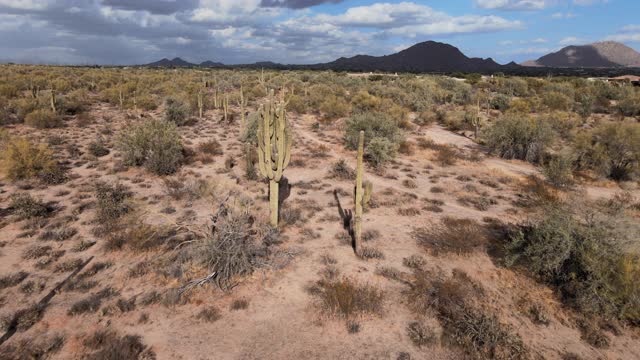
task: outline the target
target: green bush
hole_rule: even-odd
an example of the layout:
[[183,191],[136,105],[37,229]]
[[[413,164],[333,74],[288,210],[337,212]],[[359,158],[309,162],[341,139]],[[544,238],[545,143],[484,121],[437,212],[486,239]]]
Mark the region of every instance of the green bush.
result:
[[615,180],[625,180],[635,178],[640,171],[640,124],[634,123],[611,123],[602,125],[587,133],[580,134],[575,138],[574,149],[577,166],[581,169],[593,169],[606,176]]
[[143,166],[153,173],[160,175],[165,175],[173,173],[178,169],[183,160],[183,148],[180,136],[177,131],[174,123],[163,120],[156,120],[152,119],[131,126],[123,132],[118,142],[118,148],[122,153],[125,164],[137,166]]
[[397,151],[398,146],[395,144],[390,142],[388,139],[380,137],[374,137],[369,143],[366,147],[365,151],[366,159],[372,166],[376,167],[380,167],[384,166],[387,162],[395,158]]
[[631,95],[627,96],[618,103],[616,107],[619,113],[625,116],[636,116],[640,115],[640,93],[636,93]]
[[520,116],[508,115],[501,118],[492,126],[486,129],[483,134],[487,145],[491,150],[503,158],[524,160],[535,163],[541,160],[546,149],[552,142],[554,138],[554,134],[547,122],[536,119]]
[[545,165],[543,171],[549,182],[556,187],[566,187],[573,184],[573,162],[571,156],[567,154],[558,154],[550,159]]
[[336,95],[331,95],[327,98],[320,104],[319,109],[324,115],[325,118],[330,119],[334,119],[343,117],[347,115],[349,111],[349,105],[344,98],[335,96]]
[[178,126],[186,125],[189,114],[189,107],[183,102],[175,98],[170,97],[165,99],[165,110],[164,119],[169,122],[173,123]]
[[550,109],[553,110],[557,110],[566,111],[572,108],[572,102],[571,98],[563,93],[556,91],[552,91],[548,92],[545,92],[542,98],[542,103]]
[[355,150],[358,145],[359,131],[365,131],[365,147],[375,138],[383,138],[387,140],[392,144],[398,144],[403,138],[401,131],[395,121],[386,114],[377,112],[366,112],[354,115],[346,121],[345,128],[345,140],[346,146],[350,149]]
[[500,94],[499,94],[490,99],[490,107],[497,110],[504,111],[508,110],[510,106],[511,98],[511,97],[506,95]]
[[50,110],[46,109],[37,109],[25,116],[25,124],[33,127],[42,129],[49,128],[54,128],[58,127],[62,125],[62,119],[57,114]]
[[582,214],[577,214],[565,204],[544,209],[542,218],[523,226],[509,237],[507,265],[522,265],[548,283],[556,285],[561,292],[565,301],[584,313],[640,323],[640,286],[637,282],[637,278],[640,274],[640,258],[627,252],[624,247],[626,241],[630,240],[630,234],[624,233],[626,229],[621,226],[616,226],[616,219],[596,211],[586,211]]

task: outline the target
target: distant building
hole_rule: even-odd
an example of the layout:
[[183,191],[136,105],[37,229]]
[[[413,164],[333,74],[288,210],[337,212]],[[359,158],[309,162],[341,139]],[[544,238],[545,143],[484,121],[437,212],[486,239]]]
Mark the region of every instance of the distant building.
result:
[[624,76],[620,76],[608,79],[608,82],[616,84],[624,85],[625,84],[630,84],[634,86],[639,86],[640,88],[640,76],[628,75],[622,75]]

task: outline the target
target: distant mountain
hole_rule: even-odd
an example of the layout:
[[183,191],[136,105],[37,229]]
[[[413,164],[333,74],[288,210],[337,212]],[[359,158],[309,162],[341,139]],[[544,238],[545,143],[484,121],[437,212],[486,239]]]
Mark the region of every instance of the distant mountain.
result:
[[396,72],[481,72],[486,73],[518,68],[521,67],[513,62],[503,66],[491,59],[471,58],[466,56],[457,48],[448,44],[431,41],[427,41],[418,44],[394,54],[379,57],[364,55],[359,55],[349,58],[342,57],[332,62],[310,65],[285,65],[267,61],[250,64],[235,65],[231,66],[216,62],[206,61],[198,65],[187,62],[179,58],[171,60],[165,59],[141,66],[154,67],[233,67],[279,69],[324,69],[340,71],[373,71]]
[[164,58],[161,60],[151,63],[142,66],[151,67],[192,67],[197,65],[188,62],[178,57],[175,58],[171,60]]
[[[412,46],[397,53],[379,57],[364,55],[359,55],[349,58],[340,58],[332,62],[324,64],[318,64],[319,67],[336,70],[351,71],[375,71],[400,72],[490,72],[503,70],[503,66],[497,63],[492,59],[470,58],[466,56],[457,48],[448,44],[431,41],[426,41]],[[508,66],[519,66],[516,64],[509,64]]]
[[580,67],[589,68],[612,68],[617,67],[640,66],[640,53],[625,45],[617,42],[609,41],[577,46],[568,46],[556,52],[548,54],[534,61],[528,61],[521,64],[524,66],[539,66],[561,68],[565,68],[569,67],[574,68]]

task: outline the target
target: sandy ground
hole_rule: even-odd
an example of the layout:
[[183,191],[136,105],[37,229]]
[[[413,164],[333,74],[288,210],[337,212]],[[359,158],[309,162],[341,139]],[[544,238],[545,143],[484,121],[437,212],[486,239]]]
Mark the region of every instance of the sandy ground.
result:
[[[381,250],[385,259],[362,260],[355,256],[351,247],[335,237],[343,231],[333,190],[340,189],[350,195],[353,183],[328,178],[329,169],[339,158],[354,166],[356,153],[343,149],[339,124],[319,131],[312,130],[314,115],[291,116],[295,139],[291,166],[284,172],[294,188],[285,206],[304,207],[316,203],[321,211],[304,211],[304,222],[285,228],[281,266],[259,270],[228,293],[209,285],[193,290],[186,304],[137,306],[132,312],[107,314],[103,311],[73,316],[66,313],[73,303],[102,287],[111,286],[125,299],[182,285],[153,272],[136,279],[127,274],[136,264],[163,255],[159,252],[104,252],[100,239],[91,234],[94,209],[78,210],[92,201],[91,184],[97,180],[118,181],[131,187],[148,223],[205,226],[221,195],[189,202],[172,200],[166,195],[162,179],[136,167],[114,173],[117,151],[95,161],[70,160],[73,179],[61,185],[30,189],[30,193],[60,207],[54,218],[72,217],[63,225],[78,231],[72,238],[59,242],[38,240],[38,233],[23,235],[23,222],[10,222],[0,232],[0,275],[23,270],[29,273],[27,280],[43,281],[44,289],[34,294],[23,294],[18,286],[0,290],[0,314],[8,314],[40,299],[70,272],[54,273],[55,265],[73,259],[110,262],[114,265],[92,277],[101,286],[87,291],[62,291],[52,298],[41,320],[26,332],[18,332],[5,345],[14,344],[22,339],[57,333],[65,336],[65,346],[53,357],[57,359],[83,358],[82,338],[100,328],[111,328],[123,334],[138,334],[160,359],[396,359],[401,352],[409,353],[412,359],[461,359],[459,351],[440,344],[419,348],[413,345],[406,333],[407,324],[417,318],[407,307],[403,284],[375,274],[377,268],[390,267],[409,273],[402,259],[417,253],[425,257],[428,269],[462,270],[485,287],[493,310],[520,335],[535,357],[557,359],[569,351],[587,359],[639,359],[640,349],[637,330],[627,330],[612,338],[610,349],[598,350],[585,343],[569,319],[571,314],[561,306],[552,290],[519,273],[497,266],[485,250],[469,255],[431,255],[410,236],[415,226],[429,226],[448,216],[480,220],[489,217],[512,223],[521,220],[527,211],[513,205],[519,191],[517,184],[539,171],[528,163],[490,158],[472,140],[435,126],[411,131],[409,140],[424,137],[482,155],[478,162],[460,160],[456,165],[443,167],[434,160],[434,151],[417,149],[413,155],[401,155],[382,176],[367,170],[366,177],[374,183],[374,200],[390,204],[370,209],[364,217],[364,230],[377,230],[381,235],[367,244]],[[238,126],[219,125],[217,111],[209,111],[197,124],[179,129],[190,148],[213,137],[221,142],[226,153],[207,165],[197,162],[184,166],[176,179],[205,179],[213,183],[220,194],[232,189],[243,189],[257,199],[256,212],[266,217],[266,184],[245,180]],[[361,331],[350,335],[343,320],[322,315],[305,287],[322,276],[322,255],[335,257],[340,274],[384,289],[384,314],[359,318]],[[91,111],[97,122],[86,129],[73,126],[40,132],[18,125],[10,129],[11,133],[41,136],[60,135],[83,150],[100,133],[116,133],[128,121],[124,114],[103,104]],[[543,302],[552,312],[550,325],[536,325],[517,309],[522,297]],[[36,268],[36,260],[23,260],[22,255],[31,245],[44,243],[65,254],[44,269]],[[484,212],[457,200],[464,195],[490,197],[496,201]],[[195,314],[208,305],[221,310],[222,318],[210,324],[196,318]],[[587,186],[585,194],[592,198],[613,196],[620,188]],[[9,195],[21,191],[13,184],[4,182],[0,200],[6,208]],[[426,198],[444,202],[439,213],[422,209]],[[83,252],[73,252],[72,247],[83,239],[98,242]],[[237,299],[245,299],[250,303],[246,310],[230,310],[230,304]],[[229,156],[237,158],[238,166],[224,172],[224,158]],[[399,216],[399,209],[413,207],[421,211],[415,216]],[[342,207],[353,208],[351,196],[339,195]],[[327,157],[314,157],[320,144],[328,147]],[[411,178],[418,187],[408,189],[402,182]],[[55,149],[62,158],[69,158],[62,145]],[[423,321],[437,323],[434,316],[426,314]],[[176,208],[172,215],[161,212],[169,206]],[[144,313],[149,320],[139,321]],[[435,186],[444,191],[433,192]]]

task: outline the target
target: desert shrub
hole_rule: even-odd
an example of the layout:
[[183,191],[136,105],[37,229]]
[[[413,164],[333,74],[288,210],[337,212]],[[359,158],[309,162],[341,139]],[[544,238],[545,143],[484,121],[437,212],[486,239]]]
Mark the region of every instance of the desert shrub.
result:
[[566,187],[573,184],[573,160],[570,154],[561,153],[554,156],[544,165],[543,172],[550,183],[556,187]]
[[449,342],[458,346],[473,358],[484,359],[529,359],[528,350],[520,337],[508,326],[501,323],[496,315],[490,312],[479,301],[484,298],[484,291],[464,273],[454,269],[453,276],[447,278],[440,274],[433,274],[420,271],[416,271],[415,279],[410,289],[407,293],[408,301],[416,313],[423,314],[434,309],[443,327],[443,337]]
[[299,95],[294,95],[289,98],[289,101],[287,105],[287,110],[289,110],[295,113],[300,114],[304,114],[307,112],[308,108],[304,97]]
[[19,219],[30,219],[35,217],[39,217],[46,216],[51,210],[47,205],[40,200],[33,197],[27,193],[19,193],[11,195],[11,200],[9,207],[13,212]]
[[98,137],[95,141],[91,142],[88,146],[88,149],[89,153],[96,157],[100,157],[108,155],[111,151],[106,147],[104,139],[102,137]]
[[64,345],[65,337],[59,334],[54,334],[25,339],[3,346],[0,350],[0,358],[7,359],[18,359],[22,360],[31,359],[49,359],[61,349]]
[[640,115],[640,93],[635,93],[624,97],[616,106],[617,110],[621,115],[628,116],[636,116]]
[[42,129],[49,128],[53,128],[58,127],[62,125],[62,120],[59,115],[50,110],[46,109],[38,109],[26,115],[24,122],[28,125],[33,127]]
[[55,184],[63,182],[65,178],[64,169],[54,160],[52,152],[46,144],[33,144],[29,140],[21,138],[10,139],[2,153],[2,167],[7,177],[13,181],[37,178],[49,184]]
[[19,271],[21,272],[12,273],[2,276],[0,276],[0,290],[6,288],[15,286],[19,284],[25,279],[27,278],[29,274],[23,271]]
[[206,154],[215,156],[222,155],[223,155],[223,151],[222,146],[217,140],[213,139],[210,140],[199,144],[198,146],[198,150],[203,153]]
[[547,107],[552,110],[569,111],[572,107],[572,102],[571,98],[563,93],[556,91],[550,91],[544,93],[542,97],[542,103]]
[[549,124],[561,137],[566,139],[571,137],[572,131],[580,125],[581,121],[574,113],[569,112],[555,111],[548,116],[544,118]]
[[320,104],[319,109],[324,115],[324,117],[330,119],[334,119],[343,117],[347,115],[349,111],[349,105],[344,98],[332,95],[327,98]]
[[132,207],[128,200],[132,195],[127,186],[123,184],[119,183],[112,184],[101,182],[96,184],[95,188],[96,206],[96,221],[101,224],[112,222],[116,220],[131,211]]
[[397,150],[397,145],[385,138],[375,137],[369,143],[366,149],[365,153],[367,161],[373,166],[378,168],[383,166],[389,161],[395,158]]
[[484,136],[487,146],[494,152],[504,158],[525,160],[531,162],[539,162],[542,158],[547,147],[552,143],[554,136],[553,131],[546,122],[536,119],[525,117],[509,115],[502,117],[491,126],[484,131]]
[[429,110],[425,110],[418,113],[415,119],[414,118],[414,123],[415,123],[420,126],[424,126],[429,125],[437,121],[436,116],[436,115],[434,111]]
[[371,94],[365,90],[360,90],[351,98],[351,102],[354,112],[365,112],[374,111],[378,110],[381,104],[381,99]]
[[130,335],[120,336],[111,330],[101,330],[97,331],[83,341],[83,345],[89,349],[90,351],[82,355],[82,358],[89,360],[111,360],[120,359],[145,360],[156,359],[155,354],[150,348],[143,344],[140,336],[134,335]]
[[344,159],[340,159],[332,165],[329,175],[333,178],[336,178],[342,180],[353,180],[356,178],[356,174],[355,170],[348,165]]
[[624,245],[631,235],[615,218],[594,210],[583,210],[592,206],[577,206],[579,214],[564,204],[546,207],[541,218],[523,225],[509,236],[507,264],[523,266],[541,279],[558,287],[565,301],[570,305],[587,314],[630,321],[636,323],[640,322],[640,287],[634,279],[640,275],[640,257],[635,254],[629,254]]
[[592,113],[594,109],[594,105],[596,100],[594,96],[590,93],[586,92],[581,92],[583,93],[576,94],[576,101],[574,105],[574,109],[580,116],[584,118],[588,118]]
[[431,249],[437,254],[441,252],[446,253],[468,254],[487,244],[487,237],[486,230],[474,220],[468,219],[458,219],[449,217],[445,217],[440,224],[434,227],[421,227],[414,229],[412,234],[418,243]]
[[426,345],[430,345],[435,343],[437,339],[437,336],[435,332],[424,324],[420,322],[415,321],[408,324],[407,329],[407,333],[410,339],[416,346],[421,347]]
[[222,316],[217,308],[213,306],[211,306],[203,309],[199,312],[198,313],[196,317],[197,319],[202,320],[209,323],[214,322],[220,319]]
[[587,133],[578,134],[574,143],[574,152],[577,167],[581,169],[592,169],[607,177],[617,180],[624,180],[636,177],[640,169],[640,124],[625,123],[605,124]]
[[309,288],[309,292],[319,300],[319,306],[332,315],[348,318],[364,313],[377,314],[381,313],[382,304],[384,296],[382,291],[370,285],[364,284],[360,284],[348,278],[334,280],[324,279],[318,281]]
[[257,144],[257,136],[259,116],[259,112],[250,113],[246,120],[246,126],[241,140],[246,143]]
[[347,120],[345,126],[345,142],[347,147],[353,150],[357,149],[358,144],[359,132],[364,130],[365,134],[365,147],[375,138],[384,138],[391,144],[398,144],[402,139],[402,134],[396,122],[387,115],[383,113],[373,112],[354,114]]
[[500,94],[499,94],[490,99],[490,106],[491,108],[496,110],[505,111],[509,109],[511,101],[511,97],[506,95]]
[[162,120],[149,120],[133,125],[124,131],[120,137],[118,143],[118,147],[122,153],[124,164],[138,166],[143,166],[152,172],[158,175],[165,175],[173,173],[178,169],[183,160],[183,148],[180,137],[174,124],[170,122]]
[[165,99],[165,109],[164,120],[173,123],[178,126],[185,125],[189,116],[189,107],[185,103],[180,100],[175,98],[170,97]]

